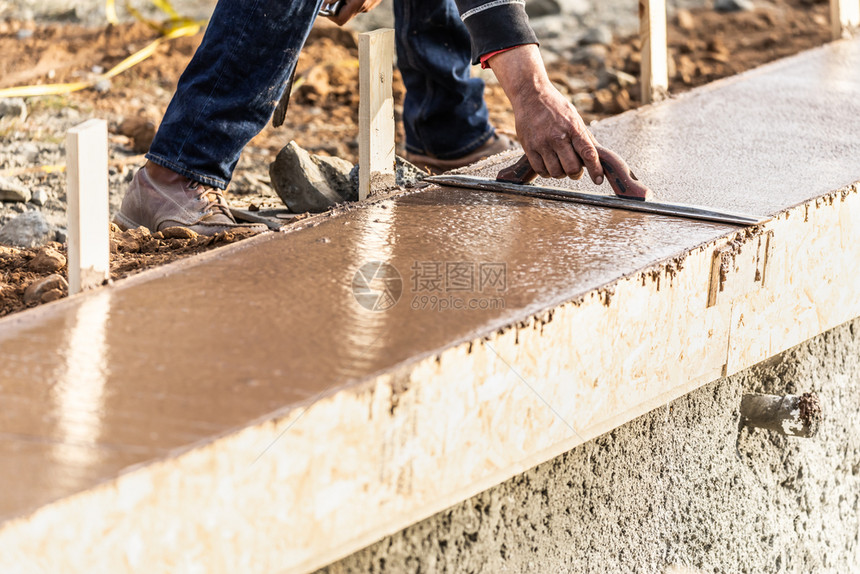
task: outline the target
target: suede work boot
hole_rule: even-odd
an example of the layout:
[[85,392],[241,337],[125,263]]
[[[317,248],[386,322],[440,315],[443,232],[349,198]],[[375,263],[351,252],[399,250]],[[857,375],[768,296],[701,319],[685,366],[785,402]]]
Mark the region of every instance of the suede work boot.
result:
[[406,160],[434,174],[439,174],[451,170],[470,165],[488,157],[520,147],[511,138],[497,133],[482,146],[476,150],[460,158],[452,159],[441,159],[426,155],[406,152]]
[[149,162],[135,174],[118,213],[114,216],[114,222],[123,230],[145,226],[153,233],[172,227],[188,228],[201,235],[212,236],[222,232],[234,230],[247,230],[259,233],[268,230],[267,226],[260,224],[238,224],[230,212],[228,203],[222,191],[204,185],[184,177],[164,167]]

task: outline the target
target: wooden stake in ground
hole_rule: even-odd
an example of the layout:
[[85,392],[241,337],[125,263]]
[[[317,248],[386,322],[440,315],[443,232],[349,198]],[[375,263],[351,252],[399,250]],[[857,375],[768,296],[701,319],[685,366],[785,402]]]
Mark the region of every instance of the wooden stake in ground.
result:
[[92,119],[71,129],[67,134],[68,247],[69,295],[104,284],[109,277],[109,256],[110,250],[109,223],[107,122],[99,119]]
[[639,0],[640,34],[642,48],[641,63],[641,100],[645,105],[663,99],[668,91],[668,62],[666,0]]
[[835,40],[840,39],[846,35],[850,35],[851,28],[860,26],[860,0],[830,0],[832,38]]
[[359,35],[360,87],[359,120],[359,199],[364,200],[375,191],[393,186],[395,179],[395,130],[392,87],[393,75],[394,31],[390,29],[383,29]]

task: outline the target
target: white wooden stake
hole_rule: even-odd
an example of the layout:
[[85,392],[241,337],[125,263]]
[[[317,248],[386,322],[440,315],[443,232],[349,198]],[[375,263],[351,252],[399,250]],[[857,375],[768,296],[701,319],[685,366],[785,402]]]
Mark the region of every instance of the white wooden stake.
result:
[[642,49],[641,60],[641,101],[646,104],[663,99],[668,91],[668,64],[666,0],[639,0],[640,32],[640,37]]
[[68,253],[69,295],[103,284],[109,277],[109,260],[110,248],[109,225],[108,170],[108,149],[107,122],[99,119],[92,119],[69,130],[67,134]]
[[860,26],[860,0],[830,0],[831,24],[832,38],[835,40],[840,39],[846,35],[850,35],[851,28]]
[[359,199],[363,200],[375,191],[393,186],[395,179],[395,130],[392,85],[393,77],[394,31],[390,29],[384,29],[360,34],[359,39],[360,94],[359,115]]

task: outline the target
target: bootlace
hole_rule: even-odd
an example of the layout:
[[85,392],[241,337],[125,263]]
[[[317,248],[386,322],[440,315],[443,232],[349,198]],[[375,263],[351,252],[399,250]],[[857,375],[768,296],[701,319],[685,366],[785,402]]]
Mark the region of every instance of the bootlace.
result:
[[206,201],[207,203],[203,210],[207,214],[206,218],[215,215],[219,212],[225,215],[231,220],[235,221],[223,193],[220,189],[204,185],[196,181],[192,181],[187,187],[195,192],[195,198]]

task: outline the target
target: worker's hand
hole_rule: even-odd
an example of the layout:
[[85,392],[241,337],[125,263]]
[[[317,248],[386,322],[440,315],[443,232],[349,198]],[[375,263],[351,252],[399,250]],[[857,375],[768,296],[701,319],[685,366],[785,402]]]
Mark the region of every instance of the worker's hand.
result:
[[524,45],[496,55],[489,59],[490,65],[512,104],[516,122],[517,134],[532,167],[540,176],[559,178],[568,176],[579,180],[585,167],[595,184],[602,185],[604,175],[595,147],[596,141],[573,106],[552,84],[548,78],[537,45]]
[[339,11],[337,15],[328,18],[339,26],[343,26],[359,13],[368,12],[380,4],[381,0],[346,0],[343,6]]

